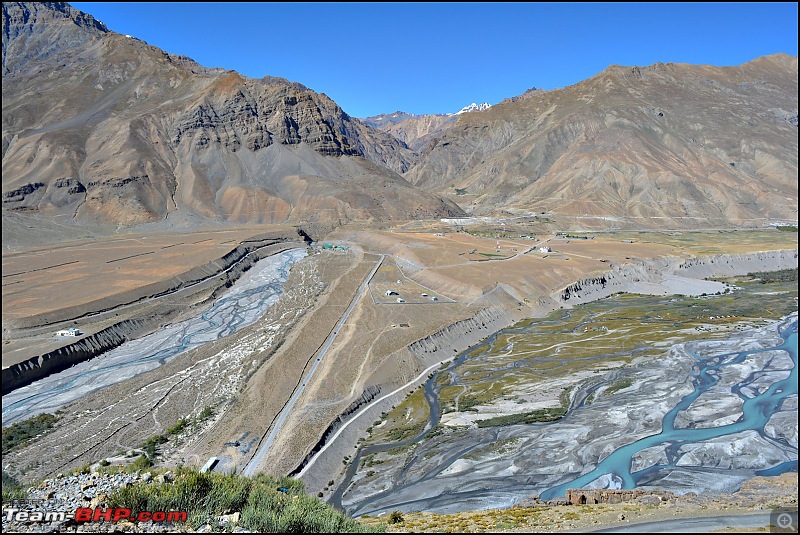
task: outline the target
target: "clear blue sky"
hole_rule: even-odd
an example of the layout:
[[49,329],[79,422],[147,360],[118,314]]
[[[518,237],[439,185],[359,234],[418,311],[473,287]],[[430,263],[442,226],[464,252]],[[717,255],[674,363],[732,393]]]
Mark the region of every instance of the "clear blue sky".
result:
[[660,61],[725,66],[738,65],[764,55],[779,53],[798,55],[798,3],[264,3],[133,3],[71,2],[73,6],[96,17],[117,33],[133,35],[170,53],[188,56],[205,66],[232,69],[248,77],[281,76],[328,95],[353,117],[365,117],[399,110],[417,114],[453,112],[474,101],[493,104],[531,88],[556,89],[587,79],[613,64],[646,66]]

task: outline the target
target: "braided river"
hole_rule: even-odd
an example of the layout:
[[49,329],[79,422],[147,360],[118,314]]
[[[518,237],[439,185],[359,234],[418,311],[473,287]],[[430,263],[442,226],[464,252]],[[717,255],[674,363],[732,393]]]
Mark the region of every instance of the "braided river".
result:
[[292,249],[261,260],[239,278],[225,294],[197,317],[166,326],[152,334],[130,341],[87,361],[18,389],[2,397],[2,418],[4,426],[46,412],[51,412],[87,394],[156,368],[180,354],[231,334],[259,319],[280,297],[291,266],[307,254],[305,249]]
[[[760,475],[774,475],[797,470],[798,415],[797,336],[798,315],[796,311],[779,320],[728,334],[677,343],[656,358],[650,358],[574,383],[570,406],[564,417],[556,422],[484,427],[458,428],[432,434],[440,416],[436,393],[437,374],[450,373],[476,354],[474,347],[430,379],[423,388],[425,396],[434,412],[423,433],[401,443],[373,444],[359,450],[354,465],[371,454],[372,461],[357,470],[352,465],[330,501],[352,515],[378,515],[396,510],[449,513],[467,510],[507,507],[534,495],[543,500],[560,499],[568,488],[661,489],[680,494],[709,491],[735,492],[744,480]],[[490,349],[501,336],[537,328],[537,322],[505,329],[483,343]],[[609,387],[624,378],[629,386],[612,395],[592,396],[600,389]],[[369,467],[381,477],[365,477]]]

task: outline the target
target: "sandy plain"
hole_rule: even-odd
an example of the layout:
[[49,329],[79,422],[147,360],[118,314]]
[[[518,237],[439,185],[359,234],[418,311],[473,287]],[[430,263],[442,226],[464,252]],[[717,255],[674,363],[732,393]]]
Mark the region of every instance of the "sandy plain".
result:
[[26,317],[123,293],[182,273],[193,267],[217,260],[247,238],[272,230],[293,232],[293,227],[276,227],[269,228],[247,228],[179,234],[128,234],[89,241],[73,241],[4,252],[2,256],[3,286],[3,322]]

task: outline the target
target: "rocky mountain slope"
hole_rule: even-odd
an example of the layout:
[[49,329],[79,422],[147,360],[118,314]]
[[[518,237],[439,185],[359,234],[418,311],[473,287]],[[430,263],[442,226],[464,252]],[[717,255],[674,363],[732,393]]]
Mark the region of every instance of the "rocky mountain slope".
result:
[[4,213],[33,214],[70,221],[126,225],[167,220],[171,224],[202,221],[243,223],[381,221],[458,216],[467,212],[478,215],[546,213],[579,218],[580,226],[632,228],[762,226],[774,221],[797,222],[798,118],[797,57],[778,54],[757,59],[737,67],[673,64],[632,67],[612,66],[584,82],[553,91],[532,90],[485,109],[459,114],[415,116],[399,113],[359,120],[348,116],[333,100],[300,84],[277,78],[248,79],[234,72],[204,67],[185,57],[170,55],[137,39],[111,32],[100,22],[64,3],[3,3],[3,65],[2,188]]
[[779,54],[756,59],[737,67],[673,64],[657,64],[647,67],[612,66],[592,78],[572,86],[552,91],[532,90],[517,98],[509,99],[484,112],[461,115],[457,124],[426,147],[405,177],[428,190],[448,195],[473,214],[495,213],[501,208],[515,211],[606,218],[618,226],[648,226],[762,225],[771,220],[797,221],[798,121],[797,57]]
[[487,103],[478,104],[473,103],[454,113],[414,115],[400,111],[361,119],[365,123],[372,127],[387,133],[406,144],[410,148],[415,151],[421,150],[435,138],[440,136],[450,128],[456,124],[459,115],[477,111],[484,111],[492,107]]
[[390,135],[407,145],[411,150],[418,151],[424,148],[431,140],[440,135],[457,122],[458,116],[451,114],[437,114],[415,115],[399,111],[392,114],[384,114],[360,120],[374,128]]
[[413,153],[399,141],[350,117],[332,100],[297,83],[277,78],[248,79],[232,71],[206,68],[188,58],[171,55],[140,40],[111,32],[100,22],[64,3],[3,3],[3,116],[2,137],[3,209],[125,225],[189,216],[213,220],[253,223],[321,221],[335,224],[350,220],[384,220],[435,217],[463,213],[455,204],[412,186],[399,175],[411,165]]

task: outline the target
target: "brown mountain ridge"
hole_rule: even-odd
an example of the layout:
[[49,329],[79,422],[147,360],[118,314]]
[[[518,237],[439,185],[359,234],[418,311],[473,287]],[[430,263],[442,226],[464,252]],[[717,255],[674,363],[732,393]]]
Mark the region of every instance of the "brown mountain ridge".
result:
[[410,185],[400,174],[410,166],[414,154],[400,142],[353,119],[325,95],[280,78],[247,79],[234,72],[202,67],[188,58],[170,55],[137,39],[110,32],[101,23],[63,3],[3,3],[3,209],[126,225],[190,215],[212,220],[246,223],[409,219],[463,214],[456,205]]
[[388,133],[405,144],[414,151],[418,151],[423,148],[434,139],[443,135],[446,130],[455,125],[458,119],[458,115],[438,114],[414,115],[398,111],[392,114],[387,114],[361,119],[365,123],[378,130]]
[[480,114],[462,114],[457,124],[427,145],[405,177],[428,190],[448,195],[473,214],[490,214],[502,207],[513,213],[545,212],[565,216],[585,217],[584,223],[603,221],[623,227],[734,225],[761,226],[770,220],[797,221],[797,175],[798,153],[797,112],[797,57],[779,54],[760,58],[737,67],[676,64],[658,64],[643,68],[614,66],[581,83],[553,91],[533,91],[515,99],[509,99]]
[[171,55],[140,40],[111,32],[102,23],[64,3],[3,3],[3,210],[73,221],[126,225],[167,220],[247,223],[385,221],[455,216],[546,213],[575,220],[585,227],[654,228],[757,226],[797,219],[797,57],[777,54],[734,67],[676,64],[633,67],[612,66],[592,78],[562,89],[529,91],[478,113],[414,118],[378,129],[350,116],[324,94],[281,78],[248,79],[232,71],[204,67],[188,58]]

